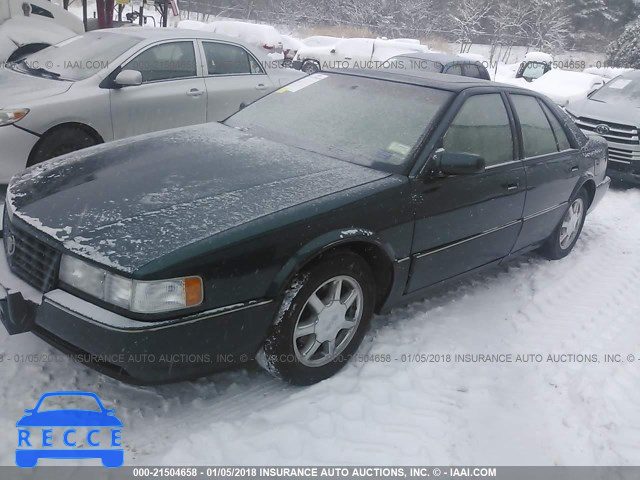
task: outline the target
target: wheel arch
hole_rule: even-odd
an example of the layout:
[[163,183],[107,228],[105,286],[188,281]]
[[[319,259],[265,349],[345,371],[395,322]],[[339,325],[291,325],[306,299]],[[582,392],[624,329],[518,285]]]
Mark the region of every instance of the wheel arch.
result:
[[92,127],[84,123],[78,122],[66,122],[50,128],[42,134],[31,150],[27,161],[30,166],[33,160],[33,156],[44,140],[56,132],[63,129],[68,128],[80,129],[84,131],[95,139],[97,144],[105,143],[103,137]]
[[595,197],[596,191],[596,183],[594,178],[589,175],[581,178],[576,187],[572,193],[571,198],[573,198],[581,189],[585,189],[588,195],[589,205],[587,206],[587,210],[589,209]]
[[393,249],[389,245],[382,241],[371,231],[356,229],[348,229],[328,233],[306,244],[293,255],[276,276],[269,289],[269,297],[273,298],[281,296],[291,283],[294,277],[314,263],[334,252],[347,250],[359,255],[365,260],[372,270],[376,287],[376,301],[375,310],[379,311],[390,293],[395,278]]

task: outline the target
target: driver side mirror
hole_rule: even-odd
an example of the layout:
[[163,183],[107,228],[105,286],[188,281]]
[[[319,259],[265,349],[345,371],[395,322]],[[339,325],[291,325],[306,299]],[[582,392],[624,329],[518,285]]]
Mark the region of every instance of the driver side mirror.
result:
[[137,86],[142,84],[143,80],[142,73],[136,70],[123,70],[118,74],[114,80],[114,84],[118,87],[131,86]]
[[485,172],[486,163],[484,159],[478,155],[464,152],[449,152],[439,149],[434,156],[435,162],[434,169],[445,175],[471,175]]

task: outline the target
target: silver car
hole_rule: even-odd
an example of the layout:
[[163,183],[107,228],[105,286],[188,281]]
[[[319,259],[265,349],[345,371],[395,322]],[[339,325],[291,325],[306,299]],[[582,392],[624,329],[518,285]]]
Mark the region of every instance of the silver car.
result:
[[216,34],[192,30],[137,28],[130,27],[97,31],[77,36],[27,57],[23,62],[11,64],[0,72],[0,183],[7,183],[11,176],[25,168],[50,158],[101,143],[164,129],[222,120],[254,100],[302,76],[299,72],[284,68],[254,48]]
[[586,99],[570,103],[566,108],[567,113],[572,116],[576,124],[587,134],[599,134],[607,140],[609,147],[608,173],[611,177],[640,184],[640,116],[639,112],[640,104],[640,70],[636,70],[617,77],[598,90],[591,94]]

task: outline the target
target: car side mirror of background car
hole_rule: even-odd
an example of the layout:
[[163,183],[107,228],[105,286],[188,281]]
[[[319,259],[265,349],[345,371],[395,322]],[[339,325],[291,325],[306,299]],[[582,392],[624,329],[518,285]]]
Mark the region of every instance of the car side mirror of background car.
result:
[[436,162],[435,169],[445,175],[469,175],[481,173],[485,171],[486,161],[478,155],[464,152],[449,152],[442,150],[438,150],[434,157]]
[[136,86],[141,85],[143,80],[142,73],[136,70],[123,70],[118,74],[114,80],[114,84],[118,87],[131,86]]
[[337,53],[336,52],[336,49],[331,49],[330,53],[333,54]]

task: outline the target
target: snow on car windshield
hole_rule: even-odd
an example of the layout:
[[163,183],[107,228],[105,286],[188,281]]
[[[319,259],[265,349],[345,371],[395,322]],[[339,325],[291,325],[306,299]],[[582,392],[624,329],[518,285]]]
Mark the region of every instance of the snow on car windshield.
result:
[[631,103],[636,106],[640,106],[640,81],[634,78],[623,77],[621,76],[608,83],[591,96],[591,99],[607,103]]
[[44,398],[37,410],[39,412],[59,410],[69,410],[74,409],[78,410],[95,411],[99,412],[101,410],[95,399],[91,396],[77,395],[52,395]]
[[246,108],[226,121],[228,125],[240,128],[247,128],[269,138],[276,138],[281,142],[384,171],[403,172],[411,153],[423,134],[452,94],[441,90],[374,79],[334,74],[316,74],[285,87]]
[[140,38],[128,35],[110,33],[103,31],[95,31],[71,38],[53,46],[47,48],[28,57],[26,65],[32,69],[43,68],[61,76],[59,78],[77,81],[85,79],[110,66],[113,61],[142,40]]

